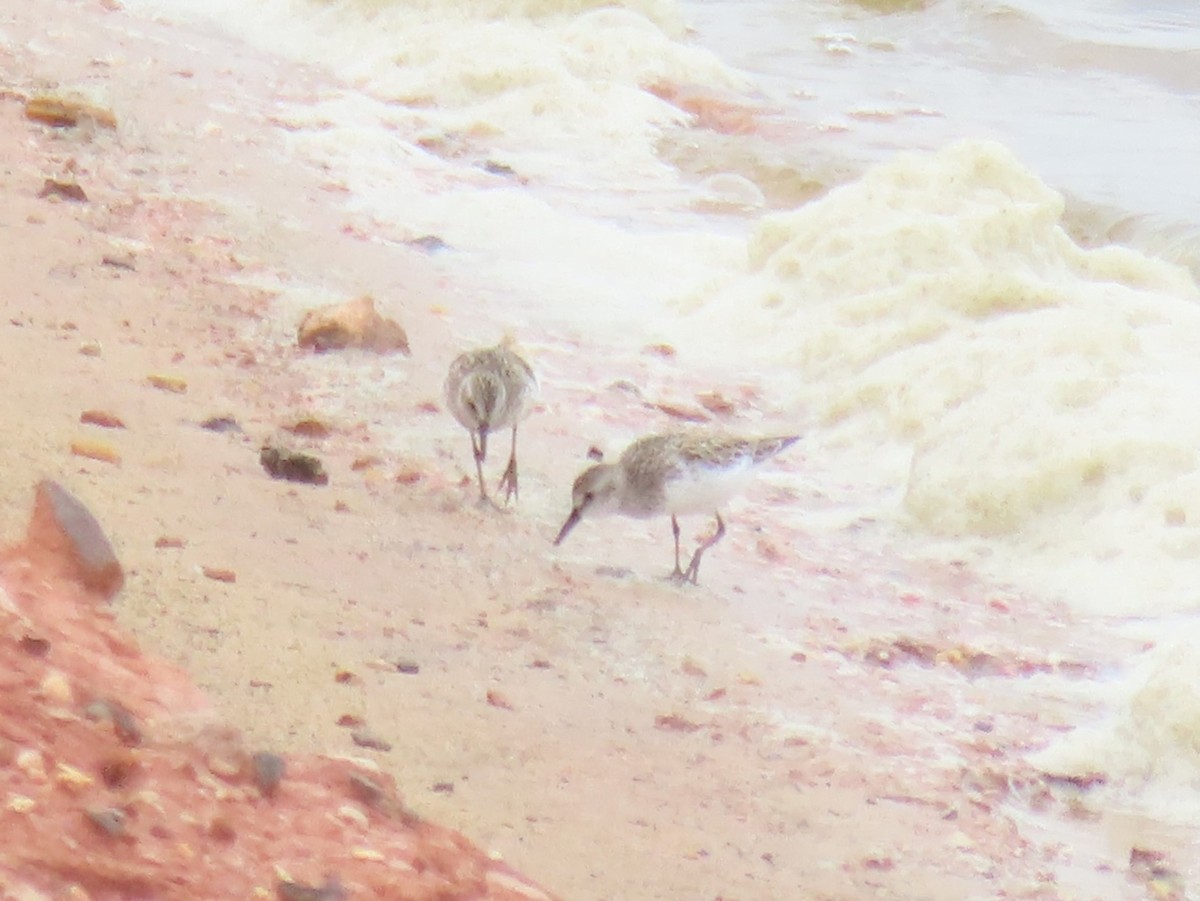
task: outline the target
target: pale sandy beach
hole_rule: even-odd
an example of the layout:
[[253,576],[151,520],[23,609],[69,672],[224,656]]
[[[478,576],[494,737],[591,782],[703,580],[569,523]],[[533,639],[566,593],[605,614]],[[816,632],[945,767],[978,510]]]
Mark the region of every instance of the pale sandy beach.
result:
[[[344,204],[346,174],[309,164],[290,150],[295,110],[341,89],[334,75],[276,59],[205,30],[152,22],[110,1],[9,4],[0,26],[0,140],[5,307],[0,346],[7,363],[4,534],[21,531],[31,485],[47,474],[70,486],[103,522],[128,573],[117,615],[146,648],[186,667],[224,716],[261,746],[372,757],[393,774],[413,810],[464,833],[565,899],[1167,898],[1129,867],[1131,847],[1161,850],[1179,885],[1200,886],[1195,832],[1122,817],[1090,803],[1085,789],[1040,775],[1023,757],[1094,714],[1095,702],[1071,687],[1110,671],[1140,647],[1053,604],[980,579],[968,567],[927,563],[870,530],[808,535],[772,515],[791,505],[836,510],[839,498],[805,488],[807,471],[827,466],[798,443],[766,467],[789,481],[766,478],[728,511],[729,536],[706,556],[699,587],[670,584],[670,521],[584,521],[559,549],[550,545],[570,506],[570,484],[594,444],[612,452],[614,437],[682,425],[681,415],[749,434],[791,434],[796,418],[756,375],[695,368],[662,346],[630,351],[526,315],[461,261],[451,270],[408,235]],[[502,512],[478,506],[468,436],[443,407],[441,383],[455,354],[512,333],[540,374],[540,403],[521,428],[521,502]],[[348,351],[316,355],[295,346],[296,326],[306,308],[364,294],[407,329],[411,356]],[[310,415],[330,425],[330,437],[286,439],[322,458],[331,479],[326,487],[271,480],[258,463],[262,441]],[[25,101],[38,93],[81,94],[112,114],[117,124],[53,128],[25,118]],[[38,197],[47,177],[77,182],[87,201]],[[355,717],[391,750],[363,750],[338,720]],[[495,485],[507,457],[507,435],[496,437],[486,472]],[[125,426],[111,430],[79,422],[85,409],[113,413]],[[99,442],[115,463],[71,453],[72,442]],[[243,431],[217,434],[198,425],[213,416],[231,416]],[[710,523],[700,516],[683,523],[689,547]],[[181,393],[151,386],[151,374],[181,379]]]

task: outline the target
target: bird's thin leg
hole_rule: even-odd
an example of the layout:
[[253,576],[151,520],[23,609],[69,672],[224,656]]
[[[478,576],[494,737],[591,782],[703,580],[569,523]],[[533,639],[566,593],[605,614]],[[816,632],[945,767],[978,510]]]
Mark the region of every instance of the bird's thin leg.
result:
[[505,504],[514,498],[519,500],[516,452],[517,427],[514,423],[510,458],[506,469],[499,482],[497,491],[505,490]]
[[674,581],[679,582],[685,581],[685,575],[680,566],[680,539],[681,531],[676,516],[672,514],[671,519],[674,538],[675,562],[674,570],[671,576]]
[[472,430],[471,435],[473,455],[477,469],[477,478],[482,502],[487,502],[490,500],[487,494],[483,475],[482,464],[486,454],[486,432],[481,432],[477,439],[477,433]]
[[684,580],[697,584],[700,560],[703,553],[718,542],[725,535],[725,526],[719,512],[715,513],[717,528],[716,532],[699,545],[693,556],[688,568],[684,575]]

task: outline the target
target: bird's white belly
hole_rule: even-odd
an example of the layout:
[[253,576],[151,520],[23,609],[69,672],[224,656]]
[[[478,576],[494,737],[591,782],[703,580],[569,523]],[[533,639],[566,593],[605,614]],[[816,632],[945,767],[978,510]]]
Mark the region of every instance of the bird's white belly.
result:
[[670,480],[665,487],[666,511],[673,514],[714,513],[732,497],[744,491],[753,480],[753,467],[749,461],[743,461],[728,469],[694,468],[686,471],[676,478]]

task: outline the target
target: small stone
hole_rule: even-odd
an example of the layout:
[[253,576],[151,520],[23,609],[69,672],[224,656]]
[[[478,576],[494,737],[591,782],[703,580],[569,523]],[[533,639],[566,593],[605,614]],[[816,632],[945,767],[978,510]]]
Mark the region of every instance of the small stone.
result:
[[61,198],[68,201],[84,203],[88,202],[88,197],[77,181],[53,178],[46,178],[38,195],[39,198]]
[[237,579],[235,571],[229,569],[204,566],[201,569],[203,575],[207,578],[217,581],[228,583],[235,583]]
[[337,876],[330,876],[322,886],[315,886],[289,880],[280,880],[276,887],[277,898],[281,901],[338,901],[345,896],[344,890]]
[[455,788],[454,782],[436,782],[431,788],[432,791],[436,793],[450,794],[454,792]]
[[157,549],[180,549],[186,547],[186,540],[178,536],[164,536],[157,537],[154,547]]
[[73,700],[73,694],[70,683],[64,674],[58,671],[52,671],[44,677],[39,688],[40,694],[46,699],[62,705],[67,705]]
[[337,719],[336,724],[341,727],[352,728],[360,726],[364,724],[364,719],[360,716],[352,714],[343,714]]
[[384,462],[382,458],[376,455],[366,455],[355,458],[351,464],[351,470],[355,472],[376,468]]
[[643,353],[669,359],[675,357],[677,352],[674,346],[666,343],[654,343],[643,348]]
[[27,99],[24,111],[26,118],[57,128],[75,127],[85,120],[102,127],[111,129],[116,127],[116,119],[112,111],[80,99],[50,94],[39,94]]
[[264,796],[270,798],[274,796],[285,774],[286,768],[286,762],[280,755],[269,752],[259,752],[252,755],[252,769],[254,781]]
[[228,781],[235,781],[241,777],[243,770],[243,758],[236,754],[226,754],[218,752],[206,754],[205,763],[210,772]]
[[35,782],[42,783],[46,782],[48,778],[43,755],[37,749],[23,749],[17,755],[15,762],[18,768],[30,779]]
[[100,832],[110,837],[119,837],[125,834],[126,824],[126,815],[122,810],[115,808],[89,808],[85,813],[86,819]]
[[404,242],[428,253],[438,252],[448,249],[449,245],[444,242],[441,238],[435,235],[424,235]]
[[482,164],[481,168],[490,174],[507,177],[513,177],[517,174],[510,165],[494,161],[489,159]]
[[186,393],[188,389],[188,383],[184,378],[162,374],[151,374],[147,376],[147,383],[155,388],[166,392],[180,394]]
[[36,487],[34,509],[26,539],[26,548],[31,558],[58,571],[108,601],[120,590],[124,581],[123,571],[108,540],[98,522],[78,499],[56,481],[44,480]]
[[101,264],[110,267],[130,271],[135,271],[136,267],[134,258],[132,254],[104,254],[101,259]]
[[200,427],[207,430],[219,433],[243,433],[242,428],[236,419],[230,416],[215,416],[207,419],[200,423]]
[[362,681],[354,672],[347,670],[339,670],[334,674],[335,682],[339,684],[358,684]]
[[210,822],[208,828],[209,835],[215,840],[227,844],[232,843],[236,838],[236,831],[232,824],[225,818],[221,816],[216,816]]
[[715,390],[696,394],[696,399],[703,408],[716,415],[725,416],[733,414],[736,410],[735,404],[719,392]]
[[354,773],[349,776],[348,783],[354,796],[369,806],[374,806],[384,799],[386,792],[384,787],[374,779],[359,773]]
[[17,813],[27,813],[35,809],[36,803],[34,799],[23,795],[11,795],[6,804],[6,808],[11,811]]
[[395,670],[401,673],[414,675],[420,673],[420,665],[415,661],[408,658],[398,658],[395,662]]
[[131,747],[140,745],[142,740],[142,732],[133,714],[122,704],[118,701],[107,699],[99,699],[88,705],[84,712],[85,716],[94,720],[108,720],[112,723],[115,735],[124,744]]
[[408,355],[410,351],[406,333],[398,323],[379,314],[375,308],[374,299],[367,294],[349,301],[308,311],[300,323],[297,340],[300,347],[310,348],[319,352],[349,348],[360,348],[380,353],[397,352]]
[[100,357],[102,354],[102,345],[96,341],[86,341],[80,344],[78,351],[80,355],[91,357]]
[[514,710],[513,706],[511,702],[503,693],[495,690],[488,690],[486,694],[486,701],[491,706],[507,710]]
[[398,471],[395,475],[393,479],[395,483],[403,485],[411,485],[423,481],[425,477],[425,473],[417,469],[411,467],[407,467]]
[[680,672],[686,675],[699,678],[707,677],[707,671],[693,658],[688,656],[683,658],[680,665]]
[[369,818],[358,806],[351,804],[342,804],[337,811],[337,816],[345,822],[359,827],[364,829],[369,826]]
[[364,729],[357,729],[351,733],[352,741],[358,746],[374,750],[385,752],[393,749],[391,743],[369,731]]
[[119,416],[110,412],[101,410],[90,409],[82,412],[80,416],[80,423],[94,425],[102,428],[117,429],[125,429],[126,427],[124,423]]
[[269,442],[260,450],[260,463],[272,478],[317,485],[328,484],[329,479],[321,461],[315,456],[275,445]]
[[40,637],[25,635],[20,640],[20,646],[23,651],[33,657],[44,657],[49,653],[51,645],[48,640]]
[[140,770],[139,760],[131,751],[118,751],[103,760],[99,767],[100,776],[105,785],[111,789],[119,789],[127,787]]
[[690,406],[670,401],[648,402],[647,407],[658,410],[673,418],[687,422],[700,423],[710,421],[710,416],[700,408]]
[[92,777],[75,767],[59,762],[55,770],[55,781],[63,787],[76,792],[91,786],[94,782]]
[[119,466],[121,460],[120,454],[114,446],[107,442],[91,439],[82,439],[70,442],[70,451],[72,455],[83,457]]
[[303,437],[318,439],[329,438],[333,433],[333,429],[326,423],[313,417],[305,417],[283,427],[285,431]]
[[655,728],[664,731],[672,731],[689,733],[694,732],[702,728],[700,724],[696,723],[676,714],[660,715],[655,717]]

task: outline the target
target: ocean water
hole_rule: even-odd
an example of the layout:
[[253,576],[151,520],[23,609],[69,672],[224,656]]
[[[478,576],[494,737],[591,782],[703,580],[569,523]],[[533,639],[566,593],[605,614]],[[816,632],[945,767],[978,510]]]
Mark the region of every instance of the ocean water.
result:
[[604,6],[584,0],[362,0],[358,2],[129,0],[156,15],[200,20],[258,46],[338,72],[347,88],[281,108],[297,156],[338,172],[348,204],[400,239],[434,233],[530,323],[584,330],[603,343],[672,341],[686,365],[754,369],[805,431],[807,452],[847,497],[847,519],[873,520],[936,559],[964,559],[993,577],[1129,629],[1156,646],[1112,689],[1110,718],[1042,752],[1041,765],[1066,772],[1111,771],[1114,801],[1168,816],[1200,815],[1179,790],[1200,783],[1200,720],[1194,615],[1200,607],[1200,291],[1200,193],[1193,188],[1200,143],[1200,10],[1185,2],[917,0],[794,3],[783,0],[649,0]]

